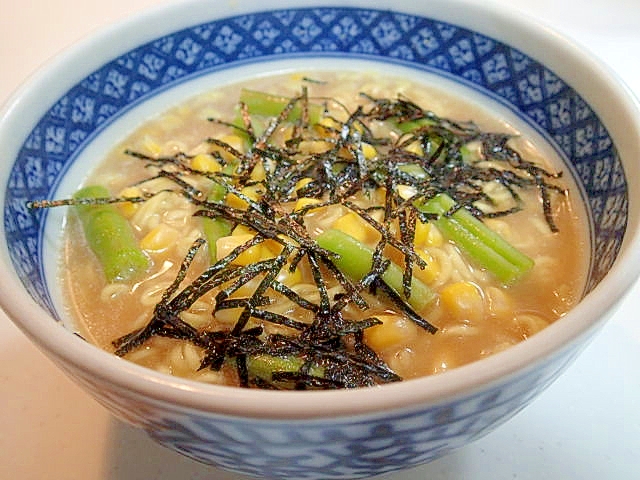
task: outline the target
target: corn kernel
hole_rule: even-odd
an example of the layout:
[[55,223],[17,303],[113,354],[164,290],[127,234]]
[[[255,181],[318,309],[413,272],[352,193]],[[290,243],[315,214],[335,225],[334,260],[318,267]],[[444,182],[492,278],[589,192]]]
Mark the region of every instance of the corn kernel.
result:
[[[216,241],[216,251],[218,260],[225,257],[234,249],[242,245],[251,240],[255,236],[252,234],[241,234],[222,237]],[[251,247],[244,251],[232,262],[233,264],[245,266],[274,256],[266,246],[261,243]]]
[[[244,153],[244,142],[242,138],[238,135],[228,134],[230,135],[225,135],[218,139],[219,141],[224,143],[228,145],[239,152]],[[212,151],[218,152],[222,158],[226,161],[232,161],[237,159],[234,156],[224,148],[220,146],[215,145],[212,147]]]
[[[283,247],[281,243],[275,240],[271,239],[265,239],[260,245],[264,250],[264,257],[271,257],[276,256],[282,251]],[[247,238],[255,236],[257,233],[255,230],[248,226],[242,224],[238,224],[231,233],[231,236],[242,237]]]
[[158,253],[166,250],[175,244],[181,234],[175,229],[164,224],[159,224],[146,234],[140,242],[140,247],[145,250]]
[[159,156],[162,152],[162,146],[151,138],[152,137],[145,136],[142,146],[144,151],[145,150],[152,156]]
[[414,196],[417,192],[416,188],[412,186],[408,185],[398,185],[397,188],[398,195],[405,200],[410,198]]
[[310,183],[313,182],[313,179],[309,177],[304,177],[297,182],[294,188],[294,192],[295,190],[296,192]]
[[303,279],[301,268],[298,266],[293,272],[289,270],[290,264],[287,263],[281,270],[276,278],[277,281],[290,287],[302,283]]
[[277,236],[283,243],[294,245],[295,247],[299,247],[299,246],[298,242],[297,242],[290,237],[286,235],[282,234],[278,234]]
[[270,239],[265,239],[262,244],[267,252],[269,253],[268,257],[274,257],[280,254],[284,248],[282,244],[276,240]]
[[300,142],[299,147],[301,152],[308,154],[315,154],[324,153],[332,149],[333,147],[332,143],[322,140],[309,140]]
[[231,235],[237,236],[242,235],[249,235],[254,236],[257,232],[250,227],[243,224],[239,224],[232,230]]
[[262,160],[257,162],[252,171],[250,177],[252,181],[260,182],[264,180],[265,180],[266,176],[266,170],[265,170],[263,161]]
[[415,251],[426,264],[424,270],[417,266],[413,270],[413,275],[420,280],[428,284],[432,284],[437,278],[440,273],[440,267],[437,261],[428,251],[420,249],[416,249]]
[[440,300],[442,305],[452,320],[463,320],[478,321],[482,319],[484,315],[484,301],[482,292],[474,283],[466,281],[459,281],[445,286],[440,292]]
[[372,226],[355,212],[350,212],[340,217],[332,224],[332,228],[342,231],[350,235],[360,241],[367,244],[377,240],[380,236],[379,232]]
[[402,317],[390,314],[375,315],[383,323],[364,330],[364,341],[369,347],[378,352],[395,345],[407,343],[413,337],[417,335],[417,330],[414,324]]
[[[314,198],[302,197],[297,200],[293,211],[297,211],[301,210],[306,207],[313,205],[319,204],[322,202],[319,200]],[[310,211],[313,209],[310,209],[306,211]]]
[[367,160],[371,160],[377,156],[377,151],[375,147],[370,144],[366,143],[362,143],[362,152],[364,156]]
[[[122,214],[127,218],[131,218],[133,216],[140,206],[139,204],[130,202],[123,202],[118,204],[119,209]],[[138,197],[142,196],[142,191],[137,187],[133,186],[131,187],[127,187],[120,191],[118,196],[122,198],[129,198]]]
[[421,157],[424,153],[423,149],[419,141],[414,141],[405,147],[406,152],[412,153]]
[[366,133],[363,125],[361,122],[354,122],[351,126],[352,131],[356,132],[360,134]]
[[337,129],[341,128],[341,123],[334,119],[335,118],[329,117],[325,117],[321,118],[318,124],[329,128],[337,128]]
[[294,127],[292,125],[288,125],[288,126],[283,127],[280,132],[282,142],[286,142],[292,139],[294,135],[295,131]]
[[338,131],[342,128],[342,124],[330,117],[324,117],[320,119],[317,125],[321,126],[315,129],[322,135],[327,136],[331,134],[332,130],[338,130]]
[[[246,201],[235,194],[232,193],[226,196],[226,201],[228,205],[234,208],[245,210],[248,206]],[[253,201],[258,201],[260,197],[260,186],[252,186],[244,187],[241,191],[242,194],[247,197]]]
[[191,164],[191,168],[197,171],[205,173],[211,173],[218,172],[222,170],[220,163],[214,158],[210,155],[206,154],[197,154],[193,159]]
[[444,240],[440,231],[433,223],[429,222],[426,223],[418,220],[416,224],[414,239],[414,246],[422,246],[439,247],[443,245]]

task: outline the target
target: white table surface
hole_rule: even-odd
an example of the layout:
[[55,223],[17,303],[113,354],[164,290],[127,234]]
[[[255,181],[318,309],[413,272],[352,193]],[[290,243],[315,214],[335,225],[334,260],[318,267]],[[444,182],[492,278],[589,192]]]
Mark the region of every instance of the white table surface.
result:
[[[524,411],[485,438],[429,465],[381,478],[388,480],[447,479],[500,480],[504,479],[535,480],[623,480],[640,478],[640,324],[636,313],[640,311],[640,287],[638,283],[615,316],[570,369]],[[0,479],[164,480],[173,479],[202,479],[245,480],[240,476],[203,466],[154,444],[145,434],[117,420],[58,371],[0,312]],[[4,101],[38,66],[67,46],[99,28],[156,4],[160,0],[3,0],[0,15],[0,102]],[[613,68],[640,97],[640,0],[501,0],[545,22],[591,49]]]

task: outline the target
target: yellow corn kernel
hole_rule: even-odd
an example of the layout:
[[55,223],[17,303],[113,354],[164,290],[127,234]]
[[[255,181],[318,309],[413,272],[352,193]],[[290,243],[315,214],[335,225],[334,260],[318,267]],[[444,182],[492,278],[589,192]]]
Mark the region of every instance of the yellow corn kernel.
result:
[[372,226],[355,212],[350,212],[340,217],[332,224],[332,228],[342,231],[352,236],[361,242],[368,244],[377,240],[380,236],[379,232]]
[[292,139],[294,135],[295,131],[295,130],[294,126],[290,125],[286,125],[288,126],[283,127],[280,132],[282,142],[286,142]]
[[330,117],[324,117],[316,124],[320,126],[316,129],[320,135],[329,136],[331,135],[332,130],[338,130],[338,131],[342,128],[342,124]]
[[[240,235],[232,235],[219,238],[216,242],[216,251],[218,260],[225,257],[233,250],[251,240],[256,235],[252,234],[242,234]],[[274,256],[270,250],[264,244],[260,243],[249,248],[241,254],[232,262],[233,264],[245,266]]]
[[410,153],[412,153],[419,156],[422,156],[424,152],[420,142],[416,141],[414,141],[405,147],[405,150]]
[[375,315],[383,323],[364,330],[364,340],[367,345],[375,351],[379,352],[389,347],[400,344],[406,343],[418,334],[415,324],[404,318],[396,315],[388,314]]
[[222,170],[220,163],[212,156],[207,154],[197,154],[193,159],[191,164],[191,168],[197,171],[205,173],[213,173],[218,172]]
[[429,222],[426,223],[419,220],[416,223],[414,239],[414,245],[417,246],[438,247],[442,246],[444,240],[442,235],[438,228],[433,223]]
[[[294,245],[295,247],[299,247],[299,246],[298,242],[297,242],[290,237],[286,235],[282,234],[278,234],[277,236],[283,243]],[[277,243],[281,246],[280,242],[275,242]]]
[[436,259],[427,251],[420,249],[415,249],[416,253],[420,256],[420,258],[426,262],[426,266],[423,270],[418,266],[414,267],[413,271],[413,275],[420,280],[427,284],[432,284],[437,278],[440,273],[440,267]]
[[282,283],[290,287],[302,283],[303,277],[301,270],[302,269],[298,266],[292,273],[289,269],[291,264],[287,263],[281,270],[276,278],[278,282]]
[[331,117],[322,117],[318,123],[318,124],[329,128],[340,129],[342,125],[342,124],[333,118]]
[[159,224],[147,233],[142,239],[140,243],[140,247],[145,250],[158,253],[166,250],[175,244],[181,234],[175,229],[164,224]]
[[459,281],[445,286],[440,292],[440,298],[441,304],[452,320],[463,320],[478,321],[482,319],[484,315],[484,301],[482,292],[478,286],[471,282],[465,281]]
[[237,236],[242,235],[249,235],[254,236],[257,232],[250,227],[243,224],[239,224],[232,230],[231,235]]
[[366,143],[362,143],[362,152],[364,156],[367,160],[371,160],[377,156],[377,151],[375,147],[370,144]]
[[310,183],[314,180],[310,177],[304,177],[298,181],[294,187],[294,191],[296,192]]
[[280,254],[284,248],[282,244],[276,240],[270,239],[266,239],[262,244],[268,253],[267,257],[274,257]]
[[145,136],[142,146],[144,150],[152,156],[159,156],[162,152],[162,146],[151,138],[152,137]]
[[238,135],[230,134],[222,137],[222,141],[233,147],[235,149],[239,151],[243,151],[244,149],[244,142],[243,138]]
[[309,140],[300,142],[299,146],[301,153],[311,154],[315,154],[324,153],[330,150],[334,146],[330,142],[322,140]]
[[264,166],[263,160],[259,160],[256,164],[251,172],[251,173],[250,177],[252,181],[260,182],[266,179],[266,172]]
[[[243,199],[233,193],[226,196],[226,201],[228,205],[234,208],[245,210],[248,206],[247,202]],[[254,201],[258,201],[261,195],[260,192],[260,186],[251,186],[245,187],[240,191],[243,195]]]
[[[119,209],[122,214],[127,218],[131,218],[133,216],[140,206],[141,205],[137,203],[127,202],[123,202],[118,204]],[[138,187],[133,186],[127,187],[120,191],[118,196],[122,198],[131,198],[138,197],[142,196],[142,191]]]
[[[294,211],[298,211],[303,209],[304,208],[309,206],[312,205],[320,204],[322,202],[319,200],[314,198],[302,197],[297,200],[295,205],[294,207]],[[312,209],[307,210],[311,212]]]
[[417,191],[415,187],[408,185],[398,185],[397,188],[397,192],[400,197],[406,200],[416,195]]
[[[244,151],[244,142],[242,138],[237,135],[230,134],[220,137],[218,140],[228,145],[242,154]],[[212,150],[219,153],[222,158],[226,161],[232,161],[237,159],[224,148],[213,144]]]

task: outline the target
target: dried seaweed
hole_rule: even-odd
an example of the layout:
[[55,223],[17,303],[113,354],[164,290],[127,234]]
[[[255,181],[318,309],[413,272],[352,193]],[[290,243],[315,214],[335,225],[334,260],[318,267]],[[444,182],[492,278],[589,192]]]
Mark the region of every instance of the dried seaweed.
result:
[[[352,303],[364,312],[369,308],[368,295],[384,297],[388,304],[430,334],[438,329],[381,280],[389,262],[383,254],[386,248],[396,249],[404,260],[402,287],[404,298],[410,298],[413,267],[426,268],[426,263],[413,249],[417,220],[428,221],[430,216],[414,208],[416,203],[444,192],[478,218],[508,215],[520,209],[522,202],[518,192],[525,188],[537,188],[550,229],[557,232],[551,209],[551,195],[565,190],[553,182],[561,176],[526,160],[509,145],[509,135],[481,132],[475,124],[443,119],[407,99],[374,98],[363,93],[368,104],[349,113],[343,122],[324,112],[334,125],[313,129],[309,122],[309,94],[304,87],[299,96],[290,99],[279,115],[268,120],[262,133],[257,133],[252,113],[241,103],[239,120],[232,122],[215,118],[210,121],[234,130],[246,139],[248,147],[244,153],[216,137],[207,139],[214,157],[229,167],[220,172],[206,173],[193,170],[187,153],[157,158],[126,149],[125,153],[153,167],[154,174],[142,182],[161,177],[172,181],[174,191],[198,206],[195,216],[226,219],[233,225],[244,225],[258,233],[249,241],[239,246],[183,286],[187,273],[205,241],[199,239],[188,252],[174,282],[167,288],[145,327],[113,340],[116,355],[123,356],[156,335],[193,343],[204,351],[200,369],[233,369],[241,386],[273,389],[286,388],[305,389],[352,388],[402,380],[363,341],[363,331],[381,323],[374,315],[359,321],[344,319],[345,308]],[[333,254],[319,247],[303,223],[308,210],[337,205],[352,211],[381,235],[374,252],[372,270],[358,281],[350,280],[333,263]],[[212,314],[227,309],[242,309],[236,324],[227,330],[196,329],[179,318],[196,300],[214,293]],[[306,299],[276,278],[285,267],[293,271],[303,262],[309,266],[319,297],[318,303]],[[269,379],[253,375],[246,359],[256,355],[304,359],[298,371],[273,371]],[[244,210],[210,200],[189,180],[195,177],[205,178],[246,202]],[[515,206],[486,213],[475,206],[479,200],[492,202],[482,186],[495,181],[507,189]],[[244,267],[233,263],[245,251],[268,240],[277,242],[283,248],[277,256]],[[83,203],[145,202],[158,192],[131,198],[37,201],[29,202],[28,208],[45,208]],[[311,324],[268,310],[270,303],[279,301],[289,301],[314,315]],[[373,137],[370,122],[389,122],[404,131],[397,140]],[[298,106],[303,114],[293,124],[292,136],[282,143],[273,140],[278,128],[287,123],[290,112]],[[354,195],[369,196],[378,189],[384,189],[384,202],[364,209],[354,201]],[[294,211],[282,205],[303,197],[320,199],[320,203]],[[465,160],[464,148],[473,142],[480,143],[480,159]],[[306,143],[320,140],[329,147],[324,151],[310,153],[301,148]],[[246,186],[260,186],[263,195],[257,201],[242,193]],[[266,334],[264,326],[271,324],[291,330],[291,335]],[[238,297],[236,292],[251,281],[259,282],[251,295]],[[362,148],[365,143],[377,146],[376,158],[367,159]],[[260,162],[265,168],[265,180],[252,180],[252,174]],[[340,285],[342,292],[331,298],[328,285]],[[415,192],[408,198],[399,193],[400,184]],[[305,177],[313,180],[296,191],[297,183]],[[384,213],[381,222],[373,218],[375,209]],[[323,368],[322,376],[311,373],[314,365]],[[420,146],[422,154],[406,148],[414,143]],[[485,165],[488,161],[506,166],[502,168]]]

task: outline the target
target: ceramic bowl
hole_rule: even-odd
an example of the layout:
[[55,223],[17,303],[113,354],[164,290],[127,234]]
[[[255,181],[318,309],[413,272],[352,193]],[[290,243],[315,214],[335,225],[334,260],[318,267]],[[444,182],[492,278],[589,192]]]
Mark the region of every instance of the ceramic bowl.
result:
[[[181,2],[151,11],[95,35],[60,56],[16,93],[3,110],[0,125],[2,209],[0,302],[9,317],[66,373],[114,414],[144,429],[154,440],[199,461],[250,475],[277,479],[360,478],[420,465],[479,438],[521,410],[563,372],[611,313],[637,276],[640,263],[638,227],[640,200],[640,115],[634,99],[607,69],[562,36],[515,13],[461,0],[395,1],[392,8],[376,8],[363,1],[321,2],[235,0],[227,2]],[[567,173],[575,175],[590,219],[590,264],[584,299],[564,318],[528,340],[501,353],[441,375],[369,389],[323,392],[273,392],[199,384],[146,370],[91,346],[66,327],[56,274],[61,212],[28,210],[24,204],[30,199],[61,198],[73,190],[112,144],[146,116],[219,81],[252,74],[311,65],[369,67],[448,82],[501,107],[537,133],[564,160]]]

